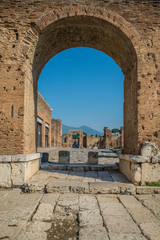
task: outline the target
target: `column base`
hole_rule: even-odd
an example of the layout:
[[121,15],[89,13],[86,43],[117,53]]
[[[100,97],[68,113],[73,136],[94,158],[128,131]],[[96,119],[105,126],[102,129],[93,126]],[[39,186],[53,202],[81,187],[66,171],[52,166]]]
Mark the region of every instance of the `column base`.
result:
[[29,179],[39,170],[41,162],[41,155],[40,153],[36,153],[34,154],[28,154],[8,155],[0,155],[0,187],[9,187],[19,186],[23,184]]
[[148,183],[158,181],[160,178],[160,156],[152,157],[152,158],[144,156],[138,155],[118,154],[120,160],[119,164],[119,168],[120,172],[124,174],[130,181],[136,185],[145,185]]

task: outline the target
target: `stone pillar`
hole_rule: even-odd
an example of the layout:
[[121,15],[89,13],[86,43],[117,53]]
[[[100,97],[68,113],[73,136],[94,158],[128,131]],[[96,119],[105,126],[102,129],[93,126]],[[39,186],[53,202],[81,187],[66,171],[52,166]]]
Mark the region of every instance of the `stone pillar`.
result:
[[112,135],[111,129],[110,131],[107,127],[104,127],[104,148],[106,148],[110,147],[111,143],[111,139]]
[[72,148],[72,134],[70,132],[68,135],[68,146]]
[[70,152],[68,151],[59,151],[59,163],[62,164],[69,164],[70,160]]
[[79,148],[83,148],[83,133],[79,133]]
[[88,152],[88,164],[90,164],[97,165],[98,163],[98,152]]

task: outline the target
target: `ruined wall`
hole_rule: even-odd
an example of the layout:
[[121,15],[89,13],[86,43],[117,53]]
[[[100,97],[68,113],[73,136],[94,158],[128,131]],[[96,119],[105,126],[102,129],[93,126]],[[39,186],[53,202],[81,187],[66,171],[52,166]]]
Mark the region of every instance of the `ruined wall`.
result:
[[61,147],[62,145],[62,121],[59,119],[52,119],[51,124],[51,146],[54,147]]
[[[144,141],[149,141],[154,142],[160,147],[160,57],[160,6],[159,1],[150,1],[146,0],[142,1],[134,0],[127,1],[117,0],[102,1],[94,0],[89,1],[81,0],[81,2],[77,1],[45,0],[36,1],[28,0],[24,1],[8,0],[1,0],[0,5],[0,17],[1,21],[0,36],[0,128],[0,154],[34,153],[36,151],[35,130],[35,121],[37,114],[36,98],[37,92],[37,83],[40,72],[48,60],[56,54],[70,47],[83,46],[93,47],[104,52],[113,58],[121,68],[125,76],[124,85],[124,153],[138,154],[141,146]],[[11,113],[14,106],[14,114]]]
[[120,137],[116,134],[114,135],[112,135],[111,138],[111,144],[110,144],[112,148],[119,148],[120,146]]
[[99,142],[100,138],[100,137],[91,136],[87,134],[86,137],[86,144],[87,148],[96,147],[98,147]]
[[62,137],[62,147],[66,148],[69,147],[69,141],[68,134],[63,134]]
[[37,96],[37,116],[43,120],[42,129],[42,147],[45,147],[45,128],[46,122],[49,126],[49,130],[48,147],[52,146],[51,145],[51,120],[52,110],[51,108],[46,101],[41,95],[38,91]]

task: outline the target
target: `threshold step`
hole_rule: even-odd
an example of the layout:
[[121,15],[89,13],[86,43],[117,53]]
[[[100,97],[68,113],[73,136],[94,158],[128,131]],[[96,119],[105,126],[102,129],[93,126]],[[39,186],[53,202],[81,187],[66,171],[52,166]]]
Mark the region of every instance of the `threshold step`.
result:
[[75,171],[79,172],[88,171],[118,171],[119,169],[118,165],[117,164],[113,164],[97,165],[80,164],[66,164],[50,163],[42,163],[40,168],[43,170],[53,171],[54,170],[61,170],[66,171],[64,170],[71,171]]

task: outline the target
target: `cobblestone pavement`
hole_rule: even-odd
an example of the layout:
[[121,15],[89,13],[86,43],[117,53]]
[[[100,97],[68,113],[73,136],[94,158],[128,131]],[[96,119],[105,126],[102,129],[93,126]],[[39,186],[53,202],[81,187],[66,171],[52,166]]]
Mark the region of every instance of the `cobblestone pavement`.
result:
[[87,194],[67,193],[63,194],[59,193],[35,193],[27,194],[21,193],[19,189],[4,190],[0,189],[0,239],[31,240],[67,240],[71,239],[88,240],[160,240],[160,195],[135,195],[99,194]]

